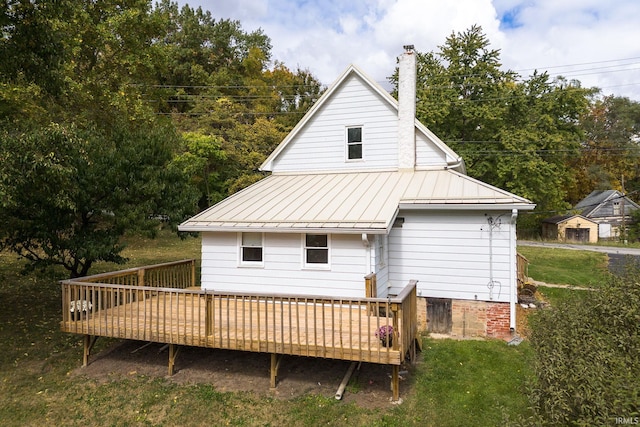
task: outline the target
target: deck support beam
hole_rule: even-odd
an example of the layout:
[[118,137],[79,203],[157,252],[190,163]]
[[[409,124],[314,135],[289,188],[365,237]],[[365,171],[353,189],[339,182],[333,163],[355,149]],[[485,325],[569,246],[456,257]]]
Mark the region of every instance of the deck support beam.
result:
[[392,365],[392,377],[391,381],[392,401],[394,402],[398,402],[400,397],[399,396],[399,370],[400,366],[398,365]]
[[85,335],[83,339],[83,363],[82,367],[84,367],[88,366],[89,358],[91,350],[96,342],[98,337],[96,336],[89,335]]
[[169,344],[169,351],[168,370],[168,374],[169,376],[173,376],[174,372],[175,362],[179,352],[180,348],[178,345],[174,344]]
[[280,363],[282,359],[282,356],[272,352],[271,356],[270,379],[270,386],[271,390],[275,390],[277,383],[277,375]]

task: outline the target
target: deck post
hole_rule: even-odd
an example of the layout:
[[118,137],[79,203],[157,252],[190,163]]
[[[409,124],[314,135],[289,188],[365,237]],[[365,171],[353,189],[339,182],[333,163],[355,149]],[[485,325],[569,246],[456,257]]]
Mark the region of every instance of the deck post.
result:
[[194,259],[192,259],[191,262],[191,287],[195,287],[196,285],[196,264]]
[[214,334],[213,325],[213,295],[207,294],[205,289],[205,336],[208,343],[209,336]]
[[400,366],[398,365],[392,365],[392,377],[391,381],[392,399],[393,402],[398,402],[399,400],[399,370]]
[[83,341],[83,363],[82,367],[84,367],[88,366],[88,363],[91,350],[93,347],[97,339],[97,336],[87,335],[85,335]]
[[399,324],[398,317],[399,319],[398,311],[399,313],[399,308],[397,303],[392,303],[390,309],[391,309],[392,317],[393,336],[393,340],[392,349],[397,350],[405,347],[399,342],[402,340],[406,340],[407,338],[400,335],[399,332]]
[[168,371],[168,375],[171,376],[174,374],[175,361],[179,352],[179,346],[175,344],[169,344],[169,352]]
[[270,386],[271,390],[275,390],[277,383],[277,374],[279,367],[280,362],[282,357],[278,357],[278,354],[272,352],[271,357],[270,380]]

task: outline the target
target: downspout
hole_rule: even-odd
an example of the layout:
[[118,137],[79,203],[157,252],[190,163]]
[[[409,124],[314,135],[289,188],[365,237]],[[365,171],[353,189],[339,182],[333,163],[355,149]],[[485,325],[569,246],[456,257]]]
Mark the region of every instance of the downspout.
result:
[[514,268],[517,268],[517,263],[515,251],[517,251],[516,246],[516,221],[518,214],[517,209],[512,209],[510,233],[510,258],[511,262],[510,275],[510,329],[513,333],[516,329],[516,313],[517,291],[517,281],[514,272]]

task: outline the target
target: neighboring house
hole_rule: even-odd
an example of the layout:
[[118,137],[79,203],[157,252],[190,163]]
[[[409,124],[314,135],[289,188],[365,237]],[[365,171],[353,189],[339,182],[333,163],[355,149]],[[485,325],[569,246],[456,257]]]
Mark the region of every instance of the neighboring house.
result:
[[[349,66],[260,167],[273,174],[182,223],[179,230],[202,232],[202,288],[219,291],[260,292],[355,297],[396,295],[410,280],[418,280],[418,308],[423,328],[428,315],[431,319],[430,329],[461,335],[507,336],[515,329],[516,279],[516,220],[519,210],[532,210],[535,206],[530,201],[467,176],[463,160],[415,118],[416,53],[409,49],[400,57],[399,102],[356,66]],[[364,275],[375,274],[377,286],[366,293]]]
[[598,239],[598,224],[595,222],[581,215],[559,215],[543,220],[542,229],[543,238],[571,242],[597,243]]
[[632,214],[635,210],[640,209],[640,206],[619,191],[615,190],[597,190],[592,192],[575,206],[573,209],[583,216],[599,224],[599,239],[617,239],[620,235],[620,229],[626,224],[628,225],[632,220]]

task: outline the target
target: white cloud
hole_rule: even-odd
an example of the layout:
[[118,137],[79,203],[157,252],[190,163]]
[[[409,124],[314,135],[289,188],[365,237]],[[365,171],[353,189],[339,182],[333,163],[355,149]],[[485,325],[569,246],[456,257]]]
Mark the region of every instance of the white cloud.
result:
[[621,71],[620,62],[567,67],[571,64],[592,63],[622,58],[640,57],[640,26],[638,22],[640,3],[636,0],[514,0],[459,0],[453,1],[431,0],[353,0],[346,2],[339,0],[238,0],[231,2],[208,0],[192,0],[187,3],[209,9],[216,18],[231,18],[240,20],[245,30],[263,29],[272,40],[273,58],[283,62],[291,68],[307,68],[324,83],[331,83],[349,63],[355,63],[380,82],[392,73],[403,44],[414,44],[417,50],[424,52],[436,50],[452,32],[461,32],[476,24],[481,25],[493,48],[501,49],[501,59],[505,67],[519,71],[525,76],[534,69],[545,70],[581,80],[584,86],[600,86],[604,92],[640,99],[640,58],[630,67],[637,70]]

